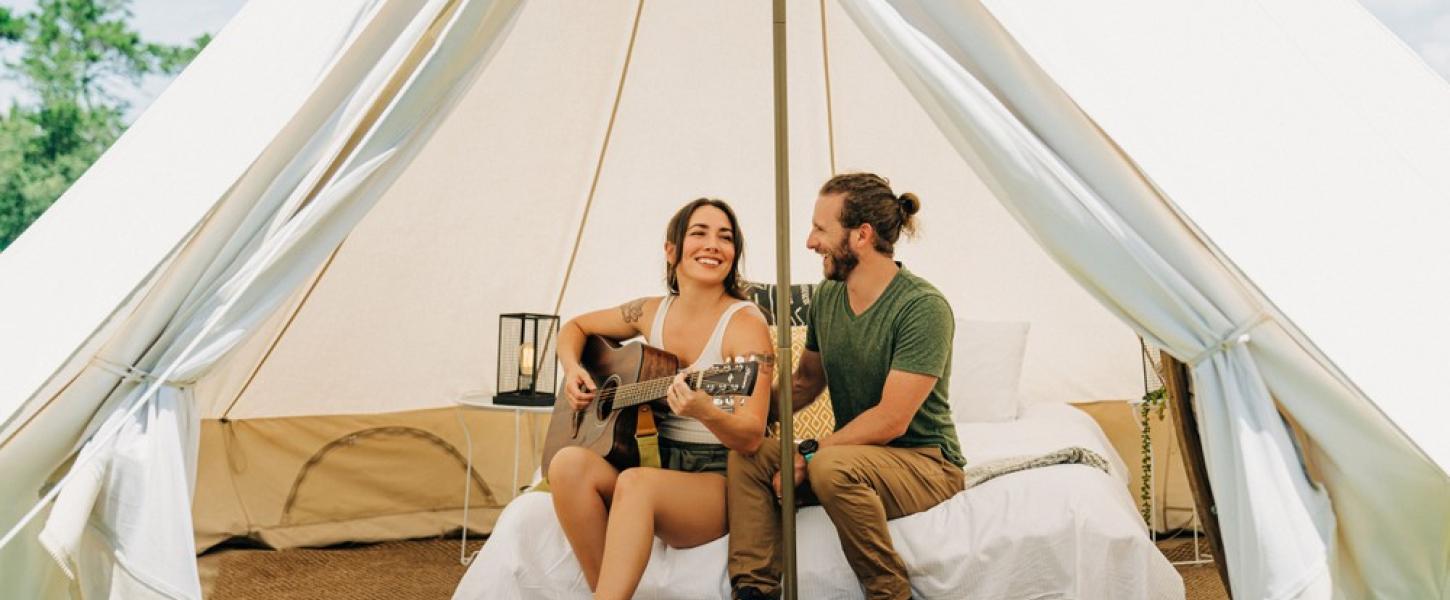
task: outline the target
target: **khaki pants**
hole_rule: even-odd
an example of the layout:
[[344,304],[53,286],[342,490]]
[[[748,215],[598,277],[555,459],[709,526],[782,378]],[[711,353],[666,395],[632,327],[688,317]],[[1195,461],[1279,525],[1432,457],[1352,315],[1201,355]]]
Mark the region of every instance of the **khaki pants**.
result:
[[[910,588],[905,565],[894,551],[886,520],[925,511],[960,492],[964,486],[963,470],[943,458],[938,447],[900,448],[877,446],[835,446],[821,449],[807,465],[808,487],[798,495],[808,503],[820,502],[834,523],[847,559],[870,599],[910,599]],[[755,456],[747,456],[731,451],[728,462],[727,507],[729,522],[729,574],[734,587],[753,587],[773,597],[779,595],[781,574],[779,550],[780,530],[779,504],[771,484],[780,462],[777,442],[770,439]]]

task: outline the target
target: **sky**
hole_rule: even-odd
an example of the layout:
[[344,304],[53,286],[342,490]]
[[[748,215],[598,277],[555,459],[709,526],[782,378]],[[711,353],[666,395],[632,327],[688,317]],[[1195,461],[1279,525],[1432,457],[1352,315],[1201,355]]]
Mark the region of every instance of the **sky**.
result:
[[[1438,73],[1450,81],[1450,0],[1358,0],[1423,58]],[[204,33],[217,33],[234,14],[245,4],[245,0],[132,0],[133,24],[147,40],[173,44],[184,44]],[[145,81],[142,89],[122,96],[132,103],[129,117],[135,118],[170,82],[170,77],[153,77]],[[0,107],[8,107],[13,99],[23,92],[14,82],[0,79]],[[27,12],[35,6],[35,0],[0,0],[0,6],[10,7],[13,12]],[[13,51],[0,57],[11,59],[15,57]]]
[[1450,80],[1450,0],[1360,0],[1362,4],[1384,23],[1413,49],[1423,57],[1430,66],[1448,80]]
[[[132,16],[131,23],[147,41],[178,45],[187,44],[204,33],[217,34],[230,18],[245,4],[246,0],[133,0],[131,7]],[[133,120],[171,82],[171,77],[156,76],[145,79],[141,89],[131,94],[120,94],[132,104],[128,120]],[[0,79],[0,108],[8,108],[12,100],[23,92],[14,81]],[[12,13],[22,13],[34,10],[36,0],[0,0],[0,5],[11,9]],[[18,54],[13,51],[3,54],[5,59],[15,59]],[[299,0],[304,1],[327,1],[323,0]]]

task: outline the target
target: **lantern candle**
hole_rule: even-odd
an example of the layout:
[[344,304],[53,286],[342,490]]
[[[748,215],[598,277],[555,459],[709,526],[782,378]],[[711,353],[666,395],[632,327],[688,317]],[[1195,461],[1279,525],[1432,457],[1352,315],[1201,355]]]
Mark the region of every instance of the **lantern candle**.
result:
[[532,379],[534,374],[535,350],[533,342],[526,342],[519,347],[520,359],[519,358],[520,388],[532,388]]

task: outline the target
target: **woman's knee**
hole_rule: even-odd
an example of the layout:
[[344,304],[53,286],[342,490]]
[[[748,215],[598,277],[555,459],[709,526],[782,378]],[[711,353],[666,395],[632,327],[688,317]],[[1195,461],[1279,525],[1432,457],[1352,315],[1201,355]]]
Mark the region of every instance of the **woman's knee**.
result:
[[640,467],[634,467],[620,472],[615,482],[615,502],[617,503],[626,499],[639,500],[649,500],[656,488],[656,482],[659,469]]
[[552,485],[556,485],[561,482],[574,480],[581,469],[582,462],[580,454],[581,448],[570,446],[559,450],[551,460],[546,475]]
[[607,462],[596,454],[584,448],[571,446],[559,450],[550,463],[547,475],[551,488],[586,486],[598,487],[601,483],[600,479],[609,471]]

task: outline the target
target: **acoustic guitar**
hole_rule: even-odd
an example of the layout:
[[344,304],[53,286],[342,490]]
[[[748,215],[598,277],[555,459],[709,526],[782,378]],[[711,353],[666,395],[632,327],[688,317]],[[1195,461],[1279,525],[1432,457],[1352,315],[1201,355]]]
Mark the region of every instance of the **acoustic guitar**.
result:
[[[586,341],[580,361],[597,386],[594,400],[584,410],[575,410],[565,394],[559,393],[553,410],[542,458],[543,473],[547,473],[554,455],[564,447],[579,446],[596,453],[620,470],[640,465],[639,451],[634,439],[640,409],[669,412],[668,404],[664,401],[667,391],[679,369],[679,359],[670,353],[637,341],[621,345],[599,336],[590,336]],[[750,395],[753,391],[759,366],[757,361],[741,359],[713,366],[686,376],[685,381],[691,389],[702,390],[714,397],[716,405],[729,410],[733,410],[732,396]]]

